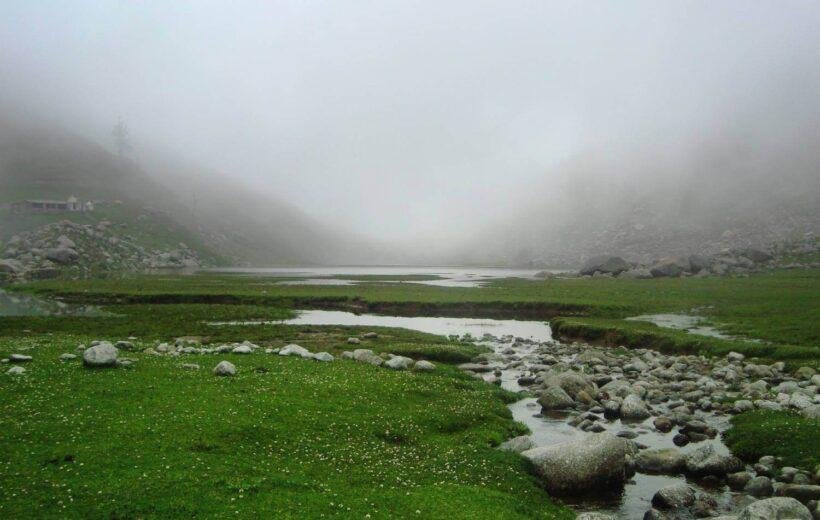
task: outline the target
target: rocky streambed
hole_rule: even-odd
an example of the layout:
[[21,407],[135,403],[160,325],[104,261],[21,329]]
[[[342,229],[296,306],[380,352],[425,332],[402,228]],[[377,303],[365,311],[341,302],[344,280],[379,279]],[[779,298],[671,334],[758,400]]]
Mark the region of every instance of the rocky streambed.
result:
[[[820,377],[807,367],[789,374],[782,363],[761,365],[749,362],[735,352],[720,360],[694,356],[671,356],[648,350],[598,349],[583,343],[564,344],[556,341],[509,336],[495,337],[487,334],[482,341],[494,351],[460,367],[489,382],[514,391],[527,390],[531,396],[510,405],[515,419],[528,425],[532,433],[506,442],[501,448],[517,452],[530,459],[545,488],[591,518],[656,519],[698,518],[725,515],[729,518],[804,518],[811,508],[817,518],[817,500],[820,496],[820,473],[782,466],[770,456],[749,467],[731,454],[721,440],[720,433],[728,428],[730,415],[754,408],[793,409],[816,418],[820,407],[817,391]],[[797,516],[769,516],[779,511],[798,511]],[[760,507],[766,508],[764,516],[748,516]],[[759,500],[780,495],[765,503]]]

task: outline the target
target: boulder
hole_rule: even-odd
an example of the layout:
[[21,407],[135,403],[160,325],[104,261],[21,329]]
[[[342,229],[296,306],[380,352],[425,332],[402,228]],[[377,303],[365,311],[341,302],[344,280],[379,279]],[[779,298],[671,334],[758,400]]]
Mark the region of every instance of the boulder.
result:
[[414,369],[418,371],[431,371],[435,370],[435,365],[431,362],[424,360],[419,360],[414,364]]
[[410,358],[402,356],[394,356],[385,362],[384,365],[389,368],[396,370],[406,370],[410,368],[414,361]]
[[588,376],[576,372],[567,371],[552,375],[546,378],[544,382],[544,387],[556,386],[562,389],[573,399],[577,399],[580,392],[584,391],[590,396],[596,396],[598,392],[595,384]]
[[706,270],[710,267],[711,263],[710,259],[706,257],[699,255],[693,254],[695,255],[690,255],[687,259],[692,273],[697,273]]
[[114,366],[117,364],[118,350],[109,342],[103,341],[84,350],[82,355],[84,365],[92,367]]
[[690,506],[695,503],[696,495],[695,490],[691,487],[683,483],[667,485],[656,492],[652,499],[652,503],[653,507],[663,510],[667,510],[685,508]]
[[729,473],[733,473],[741,471],[745,465],[736,457],[717,453],[713,445],[709,444],[697,449],[687,454],[685,462],[685,469],[687,473],[700,477],[707,476],[712,476],[721,477]]
[[649,279],[654,278],[650,270],[645,268],[634,268],[628,270],[621,273],[619,277],[629,279]]
[[318,352],[320,353],[316,353],[312,356],[314,360],[325,362],[329,362],[334,360],[334,356],[327,352]]
[[237,370],[233,364],[228,361],[223,360],[217,364],[213,370],[213,373],[218,376],[226,376],[230,377],[235,375]]
[[804,484],[786,484],[781,486],[777,490],[777,495],[794,498],[804,503],[814,500],[820,500],[820,485]]
[[772,482],[770,478],[765,476],[757,476],[751,479],[750,479],[744,487],[744,493],[756,497],[767,497],[772,495],[774,491]]
[[374,354],[372,350],[368,349],[357,349],[353,351],[353,359],[357,361],[362,362],[368,363],[376,366],[380,366],[384,361],[382,358]]
[[508,440],[499,445],[499,449],[512,452],[519,453],[529,450],[535,447],[535,444],[529,436],[523,435]]
[[32,356],[14,353],[9,356],[9,358],[10,362],[15,363],[29,362],[33,360]]
[[767,252],[756,249],[748,249],[744,254],[745,257],[749,259],[756,264],[763,263],[767,262],[773,259],[773,256]]
[[604,255],[593,257],[587,260],[579,272],[582,275],[591,275],[596,272],[605,273],[616,275],[629,269],[630,265],[621,257]]
[[656,474],[663,474],[674,475],[682,472],[685,466],[685,455],[680,451],[674,448],[666,448],[664,449],[649,449],[640,451],[637,455],[635,461],[637,470],[643,473]]
[[651,274],[655,277],[677,277],[691,269],[688,260],[682,258],[672,257],[663,258],[654,264],[650,269]]
[[808,508],[795,499],[788,497],[776,497],[757,501],[750,504],[743,509],[738,516],[738,520],[812,520],[812,516]]
[[24,269],[23,265],[19,261],[12,259],[4,259],[0,261],[0,273],[4,273],[15,274],[22,272]]
[[305,348],[295,344],[289,344],[279,350],[278,354],[282,356],[296,356],[304,358],[309,358],[313,357],[311,353]]
[[573,494],[623,484],[628,475],[627,456],[630,452],[629,441],[607,433],[596,433],[573,441],[524,451],[522,455],[533,463],[534,469],[548,491],[553,494]]
[[650,416],[650,413],[644,401],[638,396],[634,394],[629,394],[623,401],[620,408],[620,418],[627,420],[641,420]]
[[79,258],[79,254],[74,249],[66,247],[58,247],[47,250],[45,255],[47,259],[59,264],[70,264],[76,262]]
[[240,345],[234,348],[233,348],[231,352],[235,354],[239,354],[243,355],[252,354],[253,350],[250,346],[246,345]]
[[543,410],[547,411],[568,409],[574,407],[575,403],[573,399],[560,387],[556,386],[548,386],[538,399],[538,403],[541,405]]

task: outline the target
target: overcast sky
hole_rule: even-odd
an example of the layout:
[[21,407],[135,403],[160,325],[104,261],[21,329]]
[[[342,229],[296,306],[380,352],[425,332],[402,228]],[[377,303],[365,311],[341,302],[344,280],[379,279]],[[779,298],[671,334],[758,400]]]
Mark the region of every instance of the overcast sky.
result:
[[268,188],[320,220],[350,226],[376,238],[445,237],[514,208],[529,185],[549,182],[557,165],[596,143],[651,143],[657,138],[683,137],[716,124],[727,112],[742,113],[748,105],[764,105],[762,113],[778,113],[784,105],[794,104],[794,85],[800,96],[811,96],[817,83],[820,54],[820,1],[663,1],[631,2],[477,1],[288,1],[93,1],[3,0],[0,4],[0,95],[57,116],[83,133],[107,143],[115,119],[124,117],[138,147],[160,146],[237,179]]

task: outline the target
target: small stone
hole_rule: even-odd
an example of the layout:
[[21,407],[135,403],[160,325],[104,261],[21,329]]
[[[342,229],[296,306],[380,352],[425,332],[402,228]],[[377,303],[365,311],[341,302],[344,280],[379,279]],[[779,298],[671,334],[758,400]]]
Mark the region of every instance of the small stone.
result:
[[12,366],[6,373],[9,375],[20,375],[24,373],[25,373],[25,369],[21,366]]
[[117,364],[118,350],[110,342],[104,341],[96,344],[83,351],[83,363],[87,366],[93,367],[114,366]]
[[64,353],[59,356],[59,360],[62,361],[68,361],[76,359],[78,357],[74,354],[68,353]]
[[313,353],[313,358],[318,361],[325,362],[329,362],[334,360],[334,356],[327,352],[319,352],[314,354]]
[[181,368],[188,370],[199,370],[200,368],[201,367],[197,364],[189,363],[185,363],[181,365]]
[[18,354],[14,353],[16,354],[11,354],[9,357],[10,362],[15,363],[29,362],[33,360],[32,356],[25,355],[21,354]]
[[249,346],[245,345],[241,345],[236,347],[231,351],[233,354],[237,354],[244,355],[251,354],[253,353],[253,349]]

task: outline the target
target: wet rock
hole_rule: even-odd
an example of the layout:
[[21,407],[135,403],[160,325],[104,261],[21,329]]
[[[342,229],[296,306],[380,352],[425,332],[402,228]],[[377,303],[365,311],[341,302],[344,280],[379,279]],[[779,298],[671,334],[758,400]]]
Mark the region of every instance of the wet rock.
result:
[[804,503],[807,503],[812,500],[820,500],[820,485],[802,484],[786,484],[779,487],[776,495],[794,498]]
[[118,350],[109,342],[101,342],[84,350],[82,355],[84,365],[91,367],[96,367],[115,366],[117,362]]
[[538,399],[538,403],[542,406],[542,409],[546,411],[559,410],[565,410],[574,407],[575,403],[573,399],[561,388],[557,386],[548,386]]
[[672,430],[673,424],[669,418],[661,416],[656,418],[653,422],[654,426],[658,431],[666,433]]
[[519,453],[529,450],[535,447],[535,444],[529,436],[523,435],[508,440],[499,445],[499,449],[512,452]]
[[743,470],[743,464],[737,457],[717,453],[712,445],[706,445],[686,455],[685,470],[689,473],[696,476],[705,476],[710,475],[721,477],[729,473],[737,472]]
[[229,377],[235,375],[237,370],[235,366],[228,361],[223,360],[217,364],[213,370],[213,373],[218,376],[225,376]]
[[742,488],[745,493],[755,497],[767,497],[772,495],[774,491],[771,479],[765,476],[757,476],[749,480],[750,481]]
[[696,495],[695,490],[691,487],[683,483],[679,483],[666,486],[657,491],[652,499],[652,503],[653,507],[663,510],[667,510],[685,508],[690,506],[695,503]]
[[739,520],[812,520],[811,512],[805,506],[795,499],[788,497],[777,497],[760,500],[748,505],[741,511],[737,518]]
[[747,484],[753,477],[751,473],[744,471],[739,472],[731,473],[726,476],[727,483],[732,490],[743,490]]
[[663,449],[653,449],[643,450],[638,453],[635,459],[636,469],[642,473],[659,474],[666,474],[673,475],[682,472],[685,466],[685,455],[679,450],[672,448],[665,448]]
[[620,418],[627,420],[641,420],[651,416],[643,400],[635,394],[630,394],[623,401],[620,408]]
[[584,391],[591,396],[598,393],[597,389],[592,381],[588,376],[574,372],[567,371],[561,373],[552,375],[546,378],[544,384],[545,387],[556,386],[564,390],[573,400],[577,399],[579,392]]
[[622,484],[627,477],[627,455],[631,451],[627,441],[606,433],[599,433],[577,440],[559,444],[527,450],[521,454],[532,461],[536,472],[549,492],[555,494],[572,494]]
[[690,443],[690,439],[687,435],[683,434],[676,434],[673,438],[673,443],[677,446],[682,447],[687,445]]

